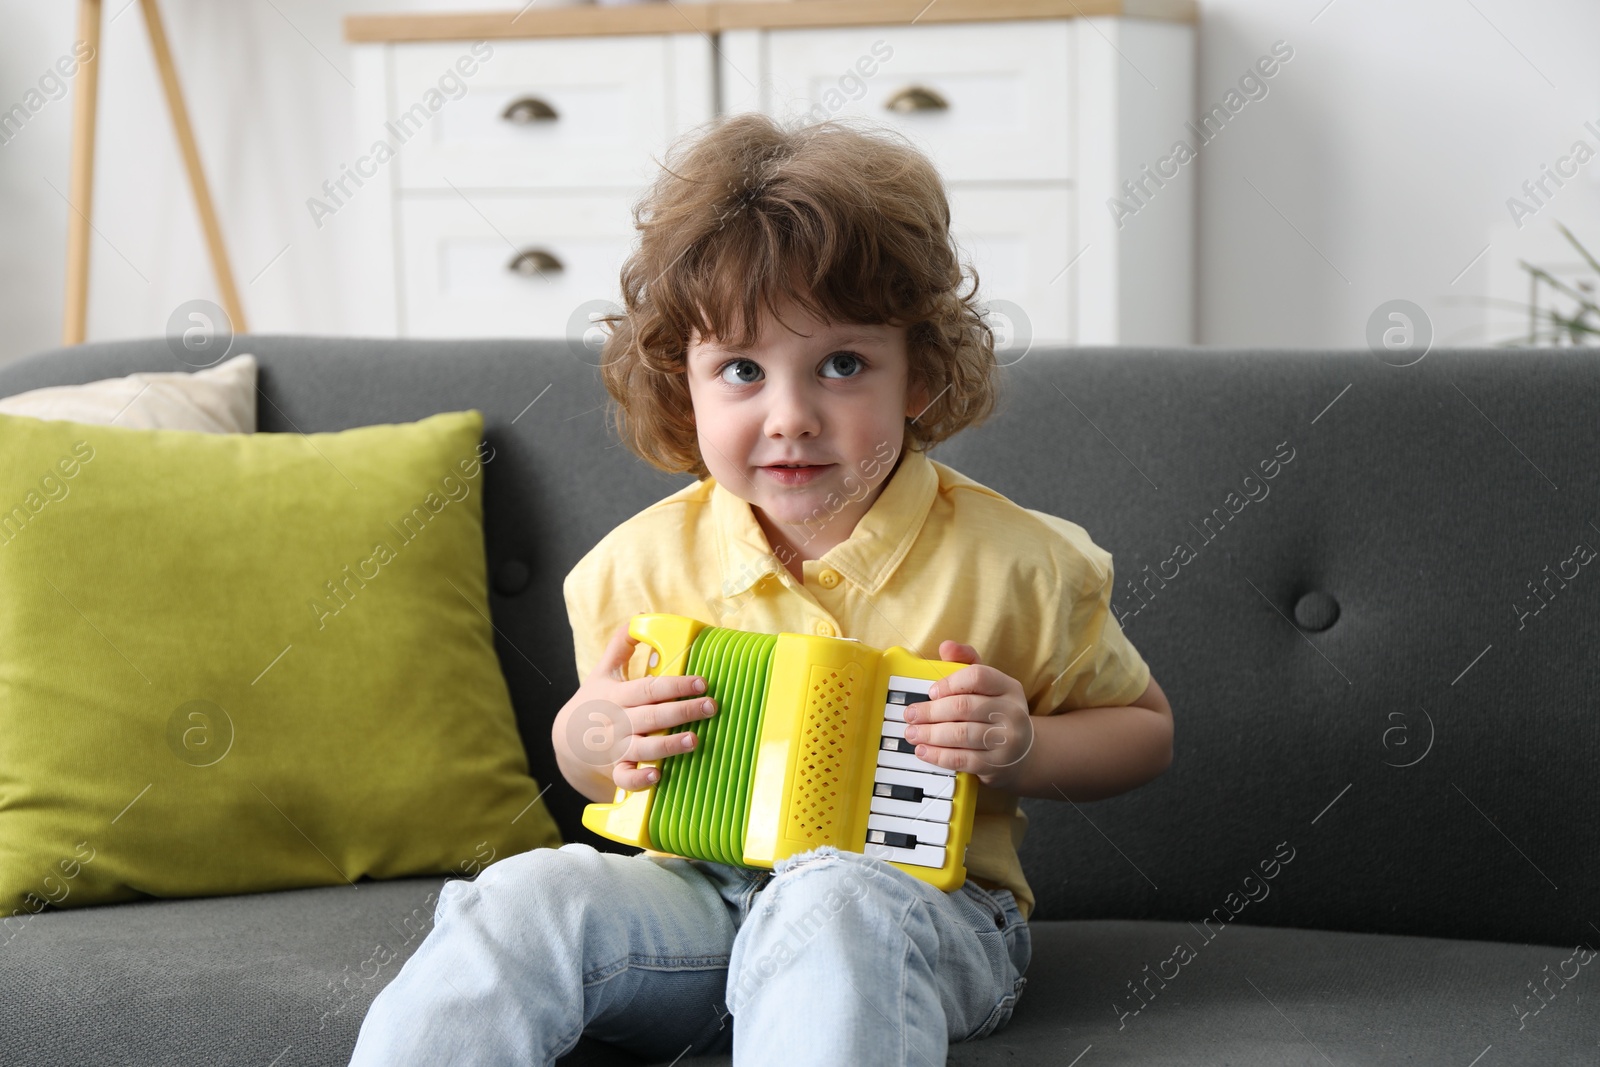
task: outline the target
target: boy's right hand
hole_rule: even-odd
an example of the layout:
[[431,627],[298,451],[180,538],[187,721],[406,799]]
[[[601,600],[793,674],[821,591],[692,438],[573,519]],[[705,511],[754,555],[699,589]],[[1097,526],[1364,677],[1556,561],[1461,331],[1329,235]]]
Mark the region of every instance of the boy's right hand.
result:
[[576,760],[607,773],[618,788],[630,791],[642,790],[660,779],[658,768],[638,766],[641,761],[651,761],[692,750],[698,739],[692,731],[654,736],[657,731],[707,718],[715,712],[714,700],[705,696],[705,680],[700,676],[652,675],[625,681],[625,670],[639,641],[629,634],[626,622],[615,631],[595,668],[561,712],[567,719],[564,735],[569,750]]

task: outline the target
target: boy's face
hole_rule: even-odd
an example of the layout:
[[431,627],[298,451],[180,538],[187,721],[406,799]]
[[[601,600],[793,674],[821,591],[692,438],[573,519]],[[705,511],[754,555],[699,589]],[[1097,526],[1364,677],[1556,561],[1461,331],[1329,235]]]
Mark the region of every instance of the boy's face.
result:
[[[777,316],[764,312],[755,346],[743,351],[694,334],[688,347],[687,372],[701,455],[711,475],[729,491],[749,502],[771,538],[774,532],[809,559],[846,539],[877,497],[901,452],[906,418],[918,416],[927,405],[926,389],[910,390],[905,327],[822,323],[791,301],[779,302]],[[793,462],[811,465],[811,470],[785,472],[774,465]]]

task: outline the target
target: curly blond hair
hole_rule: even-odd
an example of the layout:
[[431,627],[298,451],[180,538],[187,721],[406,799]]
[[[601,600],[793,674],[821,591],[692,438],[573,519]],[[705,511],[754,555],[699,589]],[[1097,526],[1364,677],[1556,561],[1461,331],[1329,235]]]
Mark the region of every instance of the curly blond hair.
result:
[[724,119],[699,136],[684,138],[669,152],[661,173],[633,211],[641,240],[621,270],[622,312],[603,319],[610,329],[600,357],[618,434],[631,451],[664,472],[709,476],[699,449],[686,370],[687,349],[694,332],[745,348],[755,343],[763,307],[772,312],[787,297],[823,322],[906,326],[910,396],[920,383],[931,401],[925,411],[908,418],[902,446],[923,450],[988,417],[996,404],[994,338],[978,307],[976,271],[960,262],[949,228],[949,207],[937,171],[921,153],[896,134],[831,121],[788,127],[753,112]]

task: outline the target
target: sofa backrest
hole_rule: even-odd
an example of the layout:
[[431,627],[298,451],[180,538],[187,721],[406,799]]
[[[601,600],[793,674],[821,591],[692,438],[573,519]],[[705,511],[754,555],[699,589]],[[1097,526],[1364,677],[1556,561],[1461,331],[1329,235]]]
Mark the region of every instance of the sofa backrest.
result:
[[[1208,937],[1230,922],[1565,944],[1596,936],[1600,803],[1592,784],[1600,748],[1595,647],[1600,636],[1600,480],[1596,460],[1600,351],[1435,351],[1411,367],[1392,367],[1363,352],[1076,349],[1037,351],[1002,371],[1002,405],[991,420],[936,448],[931,455],[1028,507],[1073,519],[1115,556],[1117,612],[1175,707],[1175,763],[1163,777],[1122,797],[1090,804],[1024,799],[1032,823],[1021,853],[1044,918],[1151,918],[1193,922]],[[618,444],[597,370],[564,342],[377,340],[247,336],[231,348],[260,359],[262,431],[326,431],[478,407],[497,455],[486,469],[487,548],[498,649],[534,772],[567,838],[613,848],[580,827],[583,799],[560,778],[549,745],[550,720],[578,685],[560,584],[573,563],[612,526],[690,481],[655,471]],[[161,339],[80,346],[0,366],[0,393],[182,366]]]

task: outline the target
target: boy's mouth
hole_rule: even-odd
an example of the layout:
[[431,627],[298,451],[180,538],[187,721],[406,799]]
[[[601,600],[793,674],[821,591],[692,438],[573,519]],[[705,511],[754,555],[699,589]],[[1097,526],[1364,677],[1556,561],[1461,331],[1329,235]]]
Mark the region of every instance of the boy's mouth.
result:
[[831,467],[832,464],[763,465],[760,469],[766,472],[780,484],[793,486],[806,484]]

